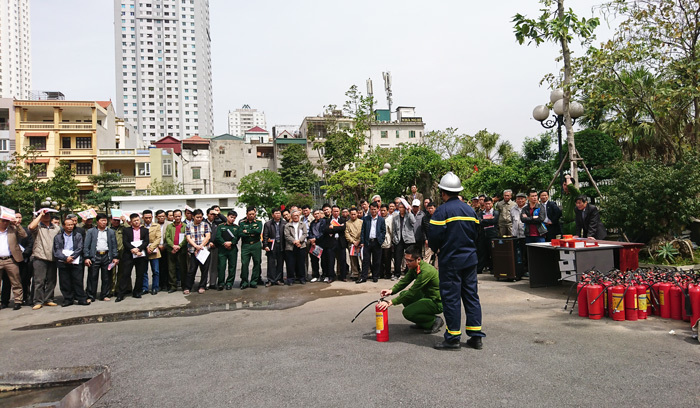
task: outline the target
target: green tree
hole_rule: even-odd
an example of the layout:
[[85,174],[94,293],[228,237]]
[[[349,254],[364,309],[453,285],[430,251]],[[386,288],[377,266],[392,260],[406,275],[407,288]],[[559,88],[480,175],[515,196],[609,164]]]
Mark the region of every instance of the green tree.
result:
[[500,134],[489,132],[485,129],[484,129],[477,132],[473,137],[474,143],[470,148],[463,150],[463,154],[473,156],[493,163],[513,155],[514,151],[512,144],[508,141],[500,141]]
[[392,164],[392,170],[380,178],[376,187],[376,192],[387,199],[405,195],[409,190],[410,186],[415,184],[418,190],[429,197],[434,198],[438,180],[449,170],[446,160],[445,162],[440,155],[426,146],[411,145],[402,147],[397,162]]
[[33,211],[40,201],[40,197],[42,193],[41,188],[43,183],[39,181],[39,174],[46,171],[46,165],[38,163],[29,165],[26,163],[35,163],[37,156],[36,150],[31,147],[26,147],[22,153],[17,152],[13,153],[12,157],[3,170],[6,178],[4,182],[3,193],[0,197],[0,205],[26,213]]
[[241,179],[238,188],[240,194],[239,201],[243,203],[247,206],[254,206],[263,217],[270,213],[273,208],[278,207],[287,202],[287,196],[284,190],[282,177],[276,172],[268,170],[260,170],[245,176]]
[[308,206],[313,208],[314,202],[313,196],[309,193],[289,193],[287,200],[287,207],[290,207],[294,205],[300,208],[305,205],[309,205]]
[[115,205],[111,198],[114,196],[120,196],[127,195],[127,193],[119,188],[119,184],[122,178],[121,173],[111,172],[106,172],[95,175],[88,176],[89,181],[95,186],[95,189],[87,194],[85,202],[107,212]]
[[[571,89],[570,85],[572,80],[571,55],[569,45],[574,35],[578,36],[583,44],[589,44],[594,38],[593,31],[599,24],[599,18],[579,18],[572,9],[564,10],[564,0],[539,0],[544,7],[540,10],[542,14],[536,19],[529,19],[519,13],[514,16],[512,20],[515,26],[515,37],[521,45],[527,40],[529,44],[533,42],[538,46],[545,41],[560,43],[562,53],[562,58],[564,63],[562,87],[564,91],[563,103],[564,107],[564,122],[567,133],[567,143],[569,147],[570,161],[574,161],[576,153],[572,120],[569,110],[569,106],[571,98]],[[574,181],[578,183],[577,167],[573,165],[572,170]],[[551,10],[556,4],[556,11]]]
[[475,141],[470,135],[464,134],[457,134],[458,129],[449,127],[444,130],[437,130],[431,131],[425,134],[421,143],[425,146],[436,152],[443,158],[448,159],[465,151],[476,151]]
[[151,195],[185,195],[185,190],[182,184],[178,182],[167,181],[155,179],[150,184],[148,188]]
[[360,199],[367,199],[373,191],[379,177],[377,172],[365,167],[361,167],[356,170],[342,170],[331,176],[328,180],[328,184],[322,187],[326,189],[326,197],[335,200],[340,206],[357,206]]
[[700,179],[700,159],[696,151],[692,154],[686,154],[674,164],[670,165],[659,159],[650,159],[641,161],[621,162],[613,184],[607,194],[602,211],[603,222],[607,227],[621,228],[632,241],[646,242],[655,237],[670,234],[679,235],[690,222],[691,218],[700,214],[700,184],[693,181]]
[[291,144],[281,151],[281,167],[279,173],[284,183],[286,191],[290,193],[309,193],[311,188],[316,181],[316,177],[314,173],[314,168],[309,159],[304,145],[298,144]]
[[577,80],[574,85],[584,96],[587,108],[587,120],[620,142],[626,157],[631,159],[657,157],[668,163],[676,162],[688,151],[698,150],[700,137],[700,3],[696,0],[642,0],[633,2],[616,0],[606,3],[602,9],[622,20],[613,38],[597,47],[591,47],[585,55],[575,61]]
[[54,167],[53,177],[44,184],[41,189],[41,195],[50,197],[59,203],[59,205],[64,206],[70,210],[77,208],[80,204],[78,197],[78,185],[79,181],[75,178],[76,173],[68,161],[60,160],[58,166]]

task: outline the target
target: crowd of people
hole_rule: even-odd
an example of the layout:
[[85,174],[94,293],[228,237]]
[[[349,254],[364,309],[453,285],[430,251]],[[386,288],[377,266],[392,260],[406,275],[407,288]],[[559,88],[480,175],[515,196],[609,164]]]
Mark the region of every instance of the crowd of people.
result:
[[[62,220],[53,213],[43,210],[25,227],[21,226],[22,215],[17,213],[15,222],[0,220],[0,270],[3,276],[1,307],[9,307],[12,291],[15,311],[24,305],[37,309],[58,304],[53,292],[58,282],[63,297],[61,306],[88,305],[97,300],[121,302],[127,295],[137,299],[147,294],[217,290],[233,290],[240,261],[239,288],[340,281],[360,284],[381,279],[397,280],[408,271],[405,255],[411,245],[418,249],[421,261],[438,268],[438,260],[428,241],[432,218],[438,205],[418,192],[414,184],[409,195],[384,202],[378,194],[347,209],[325,203],[319,210],[305,206],[273,209],[267,222],[258,219],[256,208],[249,207],[242,220],[234,210],[223,214],[217,205],[204,211],[198,209],[145,211],[117,217],[100,214],[78,225],[78,217],[70,214]],[[568,180],[564,183],[563,212],[545,191],[516,194],[514,202],[510,190],[503,191],[502,198],[482,196],[472,198],[471,205],[479,222],[477,239],[478,273],[492,267],[490,240],[512,235],[525,243],[549,240],[571,228],[578,229],[581,236],[603,238],[605,233],[596,210]],[[267,270],[264,278],[261,269],[263,253],[267,258]]]

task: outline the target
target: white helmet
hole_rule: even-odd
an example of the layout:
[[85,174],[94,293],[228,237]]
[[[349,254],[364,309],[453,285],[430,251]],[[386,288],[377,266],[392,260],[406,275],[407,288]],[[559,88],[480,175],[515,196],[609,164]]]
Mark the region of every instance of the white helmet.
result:
[[459,177],[450,171],[443,176],[440,181],[438,187],[443,190],[453,192],[461,192],[463,189]]

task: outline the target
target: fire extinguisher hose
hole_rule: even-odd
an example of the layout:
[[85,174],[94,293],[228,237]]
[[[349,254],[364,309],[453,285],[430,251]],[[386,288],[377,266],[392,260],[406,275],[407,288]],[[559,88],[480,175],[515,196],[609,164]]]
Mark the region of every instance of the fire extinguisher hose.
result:
[[374,304],[385,300],[385,298],[383,297],[378,300],[375,300],[371,302],[361,309],[357,314],[352,320],[351,323],[353,323],[357,318],[363,312],[369,307]]

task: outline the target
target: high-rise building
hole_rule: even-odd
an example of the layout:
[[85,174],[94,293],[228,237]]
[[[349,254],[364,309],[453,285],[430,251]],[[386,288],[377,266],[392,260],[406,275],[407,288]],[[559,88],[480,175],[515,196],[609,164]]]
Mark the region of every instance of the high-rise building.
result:
[[31,88],[30,6],[30,0],[0,0],[0,98],[29,99]]
[[127,121],[133,124],[147,145],[169,135],[181,140],[196,135],[213,135],[211,59],[211,46],[208,0],[150,0],[146,2],[133,0],[114,0],[116,69],[117,111]]
[[237,109],[233,111],[229,111],[228,117],[229,125],[229,134],[236,136],[244,136],[247,131],[257,126],[263,129],[266,129],[266,121],[264,112],[260,112],[256,109],[252,109],[249,105],[245,104],[241,109]]

